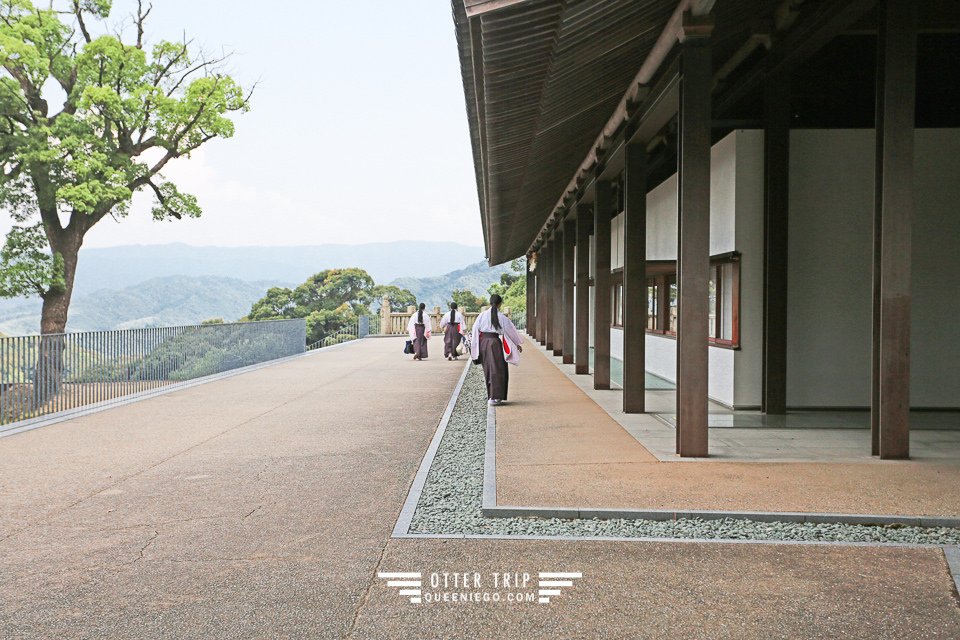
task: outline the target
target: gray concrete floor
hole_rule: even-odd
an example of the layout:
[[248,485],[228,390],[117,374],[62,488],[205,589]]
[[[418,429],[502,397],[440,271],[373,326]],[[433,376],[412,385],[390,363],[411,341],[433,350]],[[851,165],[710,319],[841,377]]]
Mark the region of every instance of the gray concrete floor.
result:
[[[389,537],[421,459],[464,365],[437,358],[440,341],[430,340],[434,359],[414,363],[401,354],[402,339],[367,340],[269,368],[0,439],[0,639],[123,638],[124,640],[218,638],[957,638],[960,607],[940,548],[555,540],[393,539]],[[432,576],[468,572],[480,575],[482,591],[501,593],[505,600],[414,605],[377,577],[377,572],[420,571],[428,582]],[[493,574],[580,571],[584,578],[548,605],[508,602],[509,590],[492,586]]]
[[[869,411],[819,411],[791,412],[785,416],[766,416],[754,411],[733,411],[712,401],[708,407],[709,445],[710,459],[716,461],[747,462],[882,462],[870,454]],[[658,388],[659,384],[648,384],[646,394],[647,414],[624,414],[622,410],[622,389],[594,390],[592,376],[575,375],[574,365],[566,365],[537,344],[539,349],[585,393],[600,406],[644,447],[661,461],[682,461],[675,453],[676,390]],[[911,415],[911,460],[960,461],[960,412],[913,411]]]

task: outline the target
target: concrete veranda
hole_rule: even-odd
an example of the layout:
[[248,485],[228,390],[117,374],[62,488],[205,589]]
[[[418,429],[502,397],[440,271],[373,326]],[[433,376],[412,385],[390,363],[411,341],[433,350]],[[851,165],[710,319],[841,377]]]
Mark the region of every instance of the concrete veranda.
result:
[[[841,418],[807,413],[790,417],[813,428],[711,427],[711,458],[683,460],[674,454],[675,430],[655,414],[674,414],[674,391],[647,391],[649,414],[625,415],[620,408],[621,391],[593,391],[591,375],[576,376],[573,369],[539,347],[525,350],[522,366],[511,369],[511,402],[497,411],[497,485],[499,505],[558,507],[833,513],[960,517],[960,430],[914,430],[911,435],[914,458],[906,461],[881,461],[870,456],[870,430],[829,427]],[[734,421],[730,411],[712,403],[713,421]]]
[[[402,338],[364,340],[285,363],[39,429],[0,439],[0,637],[5,638],[604,638],[957,638],[960,634],[960,610],[942,550],[935,548],[772,544],[496,539],[390,539],[390,535],[414,476],[464,366],[439,358],[440,340],[430,340],[432,359],[418,364],[401,354]],[[456,572],[579,571],[584,578],[549,604],[449,603],[413,605],[377,577],[377,571]],[[546,415],[556,414],[546,399],[530,399]]]

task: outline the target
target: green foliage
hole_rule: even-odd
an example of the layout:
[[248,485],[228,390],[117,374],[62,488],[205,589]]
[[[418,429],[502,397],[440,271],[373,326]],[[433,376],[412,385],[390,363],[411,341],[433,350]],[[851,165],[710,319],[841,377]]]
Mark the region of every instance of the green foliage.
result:
[[164,340],[143,357],[129,363],[124,374],[128,380],[156,381],[161,380],[181,381],[230,370],[255,363],[262,362],[295,352],[296,345],[290,343],[298,332],[284,331],[245,332],[243,325],[227,324],[222,326],[204,328],[190,327]]
[[[160,173],[170,160],[188,155],[212,138],[231,138],[235,128],[227,114],[247,111],[249,97],[221,68],[225,58],[209,57],[181,43],[159,41],[147,52],[143,40],[145,13],[141,7],[133,18],[136,41],[124,43],[119,35],[92,35],[87,23],[92,19],[104,34],[112,29],[102,22],[110,15],[110,0],[73,0],[67,13],[40,8],[28,0],[0,1],[0,179],[0,207],[11,212],[18,225],[9,233],[0,266],[0,296],[68,294],[72,288],[75,259],[84,235],[105,216],[125,217],[134,193],[146,189],[154,193],[153,218],[161,220],[200,216],[201,211],[195,197],[181,192]],[[59,112],[51,114],[45,91],[56,85],[68,97]]]
[[267,295],[252,306],[251,313],[243,320],[265,320],[283,318],[305,318],[307,329],[307,344],[323,340],[344,326],[357,320],[358,315],[370,315],[368,305],[373,299],[374,281],[365,271],[355,268],[326,270],[312,276],[303,284],[292,291],[287,288],[274,287],[267,291]]
[[509,308],[513,311],[526,311],[526,300],[527,290],[525,278],[520,278],[502,295],[504,308]]
[[384,295],[389,297],[391,311],[397,313],[406,311],[407,306],[415,306],[417,303],[417,297],[408,289],[402,289],[396,286],[390,285],[377,285],[372,289],[373,301],[375,304],[382,301]]
[[213,318],[201,321],[200,325],[219,324],[225,324],[224,318],[218,317],[217,318]]
[[505,297],[507,292],[513,284],[517,282],[520,278],[519,275],[508,273],[501,274],[499,283],[494,283],[489,287],[487,291],[489,295],[498,294],[502,297]]
[[480,311],[481,307],[487,304],[488,302],[466,289],[455,289],[450,293],[452,300],[447,302],[447,307],[452,302],[457,303],[459,310],[463,312],[476,312]]
[[64,289],[63,268],[63,257],[59,253],[52,256],[44,250],[47,245],[42,226],[39,222],[31,226],[14,225],[8,233],[4,247],[0,252],[0,297],[18,297],[36,295],[42,295],[51,290],[60,290]]
[[505,273],[501,275],[501,282],[490,287],[489,294],[498,293],[503,299],[503,307],[518,311],[525,311],[526,307],[526,260],[524,256],[511,261],[511,268],[514,273]]

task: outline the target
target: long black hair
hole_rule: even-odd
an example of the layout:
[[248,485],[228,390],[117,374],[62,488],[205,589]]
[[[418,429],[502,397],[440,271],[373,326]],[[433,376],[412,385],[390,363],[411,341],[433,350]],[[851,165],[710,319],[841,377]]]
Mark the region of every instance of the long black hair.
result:
[[417,324],[424,324],[423,316],[423,312],[425,308],[425,303],[420,303],[419,305],[418,316]]
[[490,298],[491,312],[491,322],[498,331],[502,330],[502,328],[499,319],[498,309],[502,302],[502,297],[498,294],[492,294]]
[[450,308],[451,310],[450,315],[449,322],[452,323],[455,321],[455,314],[458,307],[457,303],[454,302],[450,304]]

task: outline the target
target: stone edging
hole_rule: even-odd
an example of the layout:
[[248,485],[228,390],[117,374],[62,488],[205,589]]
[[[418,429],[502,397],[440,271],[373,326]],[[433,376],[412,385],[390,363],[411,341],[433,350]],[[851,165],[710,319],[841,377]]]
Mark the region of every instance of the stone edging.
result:
[[409,527],[421,497],[426,480],[456,403],[459,397],[471,363],[468,358],[462,373],[442,416],[435,433],[419,467],[393,530],[392,537],[403,537],[416,534],[409,534]]

